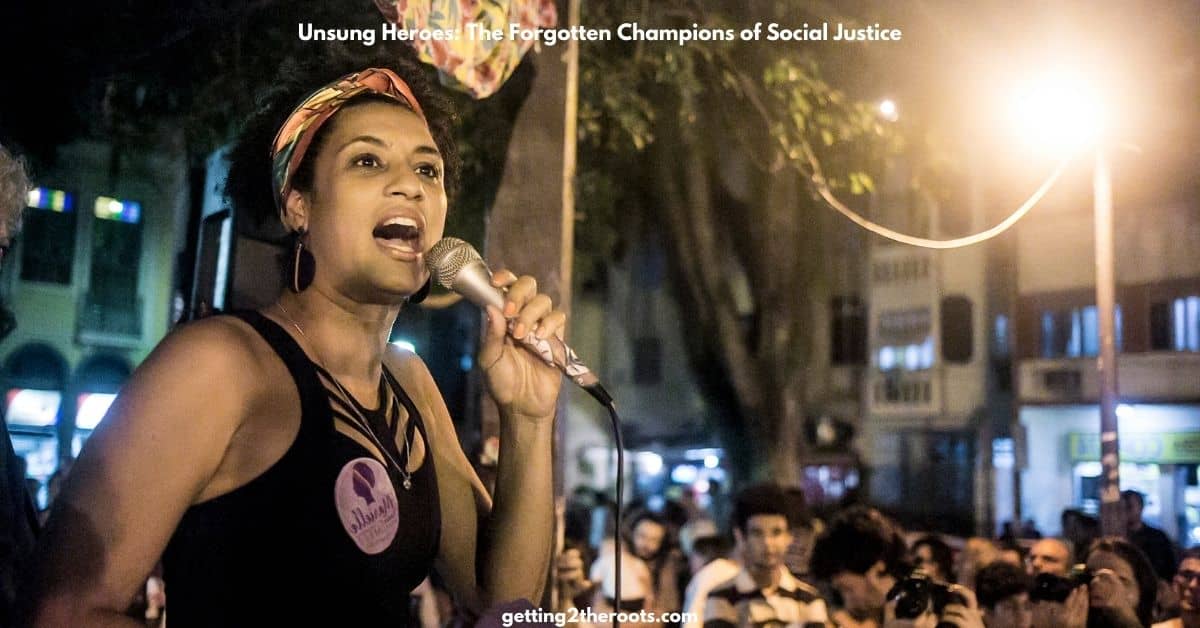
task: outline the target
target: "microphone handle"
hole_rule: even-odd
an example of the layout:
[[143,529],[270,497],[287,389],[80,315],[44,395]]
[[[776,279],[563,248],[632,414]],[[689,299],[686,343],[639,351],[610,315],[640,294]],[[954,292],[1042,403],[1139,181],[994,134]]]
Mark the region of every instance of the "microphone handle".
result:
[[[547,364],[556,368],[603,404],[608,405],[612,403],[612,398],[601,385],[596,375],[581,362],[574,350],[557,338],[541,339],[529,332],[523,339],[513,339],[538,356]],[[491,285],[491,272],[480,259],[468,264],[458,272],[452,283],[451,289],[461,294],[470,301],[482,306],[491,305],[503,311],[506,291]],[[556,347],[565,358],[561,361],[555,358]],[[508,326],[508,333],[511,338],[514,324],[511,320]]]
[[[574,350],[557,338],[541,339],[531,333],[527,333],[524,339],[513,339],[533,352],[549,365],[558,369],[570,379],[603,405],[611,407],[613,399],[601,384],[597,376],[580,361]],[[555,358],[553,349],[556,345],[565,357],[563,363]],[[514,323],[510,322],[508,330],[510,338]]]
[[[525,337],[521,339],[512,338],[537,355],[546,363],[557,368],[578,385],[584,388],[598,384],[599,380],[580,360],[573,350],[557,338],[542,339],[531,333],[527,333]],[[566,359],[561,362],[555,357],[553,349],[557,346]],[[511,338],[515,322],[509,321],[508,331]]]

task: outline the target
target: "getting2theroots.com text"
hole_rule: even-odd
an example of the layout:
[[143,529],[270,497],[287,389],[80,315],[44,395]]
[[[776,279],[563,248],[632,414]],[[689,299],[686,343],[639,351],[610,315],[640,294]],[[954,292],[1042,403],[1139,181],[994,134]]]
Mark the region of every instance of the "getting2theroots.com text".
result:
[[508,628],[523,624],[551,624],[559,627],[583,623],[594,624],[610,624],[614,618],[621,623],[685,623],[698,620],[693,614],[677,612],[656,613],[651,611],[596,612],[588,608],[581,609],[573,608],[566,611],[551,612],[538,609],[528,609],[520,611],[503,613],[501,617],[502,626]]

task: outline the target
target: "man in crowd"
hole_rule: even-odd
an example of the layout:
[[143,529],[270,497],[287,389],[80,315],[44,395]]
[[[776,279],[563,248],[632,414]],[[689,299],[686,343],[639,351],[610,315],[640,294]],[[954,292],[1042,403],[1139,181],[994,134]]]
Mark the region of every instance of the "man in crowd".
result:
[[1063,540],[1055,538],[1043,538],[1032,545],[1026,560],[1027,572],[1029,576],[1035,576],[1041,573],[1048,573],[1060,576],[1066,576],[1072,565],[1072,554],[1070,546]]
[[807,501],[803,490],[797,487],[784,489],[788,499],[788,505],[792,513],[790,517],[792,540],[785,555],[784,562],[790,572],[802,580],[812,583],[810,579],[810,566],[812,553],[815,541],[822,528],[821,521],[813,517],[807,505]]
[[[0,508],[0,626],[14,625],[14,606],[18,576],[26,567],[31,556],[38,527],[37,512],[26,490],[23,466],[16,456],[8,433],[6,421],[0,420]],[[0,264],[20,229],[21,218],[30,185],[22,162],[0,145]]]
[[1185,551],[1172,582],[1175,592],[1179,598],[1181,628],[1200,628],[1200,546]]
[[895,524],[875,509],[857,506],[839,513],[830,523],[828,528],[817,540],[812,556],[810,570],[814,577],[829,582],[842,599],[843,607],[835,616],[839,626],[879,626],[883,624],[886,595],[898,581],[908,574],[909,566],[904,560],[907,550],[904,540]]
[[1163,531],[1145,524],[1142,519],[1144,504],[1144,497],[1140,492],[1133,490],[1121,491],[1121,501],[1125,510],[1128,540],[1144,552],[1149,559],[1158,577],[1169,582],[1175,574],[1177,564],[1175,546]]
[[1019,567],[1008,562],[996,561],[982,568],[976,575],[976,594],[979,607],[982,612],[984,624],[988,628],[1030,628],[1032,624],[1032,609],[1028,591],[1030,587],[1031,577]]
[[704,626],[714,628],[772,625],[807,626],[825,626],[829,620],[827,606],[816,589],[802,582],[790,573],[785,563],[785,556],[792,541],[793,511],[788,506],[789,498],[777,485],[761,484],[746,488],[737,495],[734,505],[733,524],[736,545],[742,561],[742,567],[734,578],[716,587],[708,594],[704,617]]
[[[700,628],[703,624],[704,611],[707,604],[708,595],[714,587],[721,585],[735,577],[741,570],[741,559],[739,551],[736,547],[724,556],[714,558],[693,571],[692,576],[686,586],[683,611],[688,614],[688,620],[683,623],[683,628]],[[717,536],[699,540],[716,540]]]

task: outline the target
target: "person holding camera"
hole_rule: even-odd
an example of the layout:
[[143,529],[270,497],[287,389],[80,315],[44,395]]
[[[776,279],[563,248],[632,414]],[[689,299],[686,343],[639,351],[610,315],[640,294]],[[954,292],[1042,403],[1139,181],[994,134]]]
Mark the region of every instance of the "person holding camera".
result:
[[1029,593],[1033,579],[1021,568],[1008,562],[996,561],[982,568],[976,575],[976,591],[978,604],[986,628],[1032,628],[1033,622]]
[[933,578],[940,581],[953,582],[955,577],[953,569],[954,557],[953,549],[938,535],[927,535],[914,542],[911,548],[909,560],[916,567],[920,567]]
[[907,551],[906,544],[896,524],[877,510],[863,506],[856,506],[840,512],[832,519],[828,528],[815,542],[809,571],[816,579],[829,583],[841,599],[841,608],[834,612],[833,617],[837,625],[845,627],[882,626],[887,594],[911,569],[905,558]]
[[1034,626],[1061,626],[1065,628],[1141,628],[1151,626],[1158,581],[1148,558],[1133,544],[1118,537],[1104,537],[1094,542],[1084,556],[1085,563],[1082,568],[1078,567],[1066,578],[1059,578],[1050,574],[1039,574],[1032,590]]
[[974,592],[962,585],[947,583],[933,579],[921,569],[917,568],[888,592],[883,628],[985,628]]

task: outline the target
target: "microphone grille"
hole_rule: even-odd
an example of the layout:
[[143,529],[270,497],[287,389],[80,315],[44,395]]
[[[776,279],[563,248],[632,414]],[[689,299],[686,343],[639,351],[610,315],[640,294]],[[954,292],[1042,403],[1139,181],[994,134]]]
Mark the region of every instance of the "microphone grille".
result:
[[451,237],[445,237],[434,244],[425,256],[426,267],[436,279],[441,286],[447,289],[452,289],[453,281],[463,267],[471,263],[482,259],[478,252],[468,243],[460,239]]

